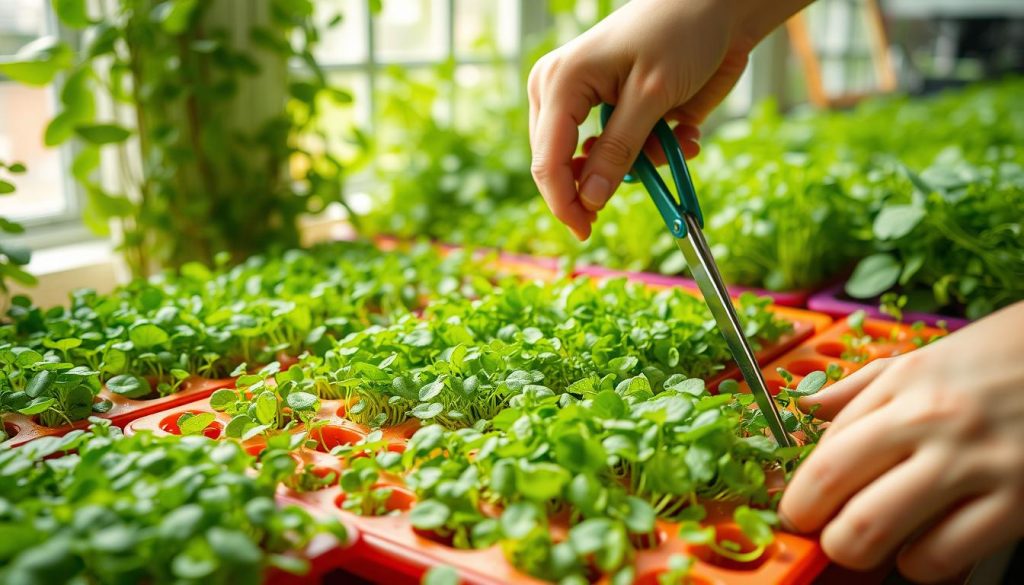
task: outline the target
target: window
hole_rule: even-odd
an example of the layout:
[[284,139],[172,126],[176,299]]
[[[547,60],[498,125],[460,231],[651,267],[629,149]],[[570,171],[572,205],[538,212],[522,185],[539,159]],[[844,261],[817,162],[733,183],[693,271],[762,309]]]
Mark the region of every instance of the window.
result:
[[[17,193],[0,198],[0,216],[18,219],[28,226],[74,224],[78,207],[74,189],[64,170],[66,157],[62,150],[46,148],[43,143],[43,134],[47,123],[54,115],[56,96],[52,87],[29,87],[0,76],[0,159],[9,162],[22,162],[28,167],[27,173],[14,177]],[[25,45],[56,31],[55,20],[48,0],[0,0],[0,57],[10,57]]]
[[[323,114],[322,126],[333,129],[354,125],[372,133],[380,126],[379,93],[387,89],[390,67],[401,67],[414,79],[425,81],[431,78],[438,67],[450,62],[454,67],[454,86],[445,109],[435,113],[449,120],[465,109],[458,107],[458,87],[469,87],[516,75],[522,40],[520,25],[521,0],[384,0],[379,12],[371,15],[366,0],[327,0],[316,3],[317,19],[322,24],[329,23],[338,13],[343,16],[341,23],[324,33],[316,57],[334,84],[354,94],[353,108],[336,108]],[[340,141],[332,147],[344,153],[346,148]]]

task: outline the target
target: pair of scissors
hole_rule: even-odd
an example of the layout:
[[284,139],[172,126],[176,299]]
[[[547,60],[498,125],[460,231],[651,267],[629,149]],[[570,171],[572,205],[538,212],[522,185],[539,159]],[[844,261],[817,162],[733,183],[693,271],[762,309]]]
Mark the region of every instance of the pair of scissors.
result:
[[[666,225],[672,234],[718,326],[744,379],[749,387],[773,437],[780,446],[791,446],[794,442],[785,430],[777,405],[770,394],[751,347],[744,334],[735,309],[703,233],[704,220],[690,175],[678,141],[664,119],[659,119],[653,130],[666,157],[679,197],[674,197],[648,157],[641,151],[625,181],[630,182],[642,182],[658,209]],[[601,104],[601,126],[606,125],[614,110],[610,104]]]

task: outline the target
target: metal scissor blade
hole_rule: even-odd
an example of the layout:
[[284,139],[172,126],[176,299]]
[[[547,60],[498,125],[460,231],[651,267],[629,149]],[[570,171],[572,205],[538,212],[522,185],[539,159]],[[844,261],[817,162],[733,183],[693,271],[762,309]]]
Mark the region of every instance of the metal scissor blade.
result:
[[689,213],[683,214],[687,237],[675,239],[687,263],[738,366],[768,424],[770,431],[780,446],[792,446],[792,440],[785,431],[776,403],[769,393],[754,354],[744,334],[736,312],[700,227],[694,217]]

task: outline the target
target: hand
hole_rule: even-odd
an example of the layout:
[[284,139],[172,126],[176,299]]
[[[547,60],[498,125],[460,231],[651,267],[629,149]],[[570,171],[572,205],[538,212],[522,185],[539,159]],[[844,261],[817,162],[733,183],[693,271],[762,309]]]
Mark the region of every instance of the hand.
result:
[[[551,211],[582,240],[589,237],[592,223],[632,165],[641,148],[658,164],[665,161],[659,147],[647,139],[656,121],[663,116],[676,125],[675,132],[687,157],[698,154],[698,125],[725,98],[746,66],[748,53],[762,37],[810,0],[785,0],[765,4],[754,0],[633,0],[575,40],[543,57],[534,67],[529,77],[530,131],[533,154],[532,173]],[[604,101],[617,107],[604,131],[574,164],[573,157],[579,137],[578,129],[592,108]]]
[[821,530],[822,549],[837,563],[855,569],[873,568],[899,549],[898,568],[909,579],[929,582],[950,578],[1002,546],[1024,536],[1024,335],[1024,303],[1018,303],[928,346],[906,355],[877,361],[818,394],[801,399],[801,409],[819,405],[818,415],[833,421],[817,447],[797,471],[780,504],[779,514],[792,530],[807,532]]

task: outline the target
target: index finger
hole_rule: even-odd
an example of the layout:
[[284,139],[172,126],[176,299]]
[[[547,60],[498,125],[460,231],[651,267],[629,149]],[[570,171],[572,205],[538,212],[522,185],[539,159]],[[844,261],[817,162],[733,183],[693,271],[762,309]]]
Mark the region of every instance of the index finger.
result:
[[554,81],[541,89],[535,105],[536,119],[531,138],[532,156],[531,172],[543,197],[554,215],[571,229],[580,240],[585,239],[589,236],[596,214],[584,208],[579,197],[572,169],[572,159],[576,150],[579,134],[579,127],[593,106],[585,95],[571,90],[566,82]]

